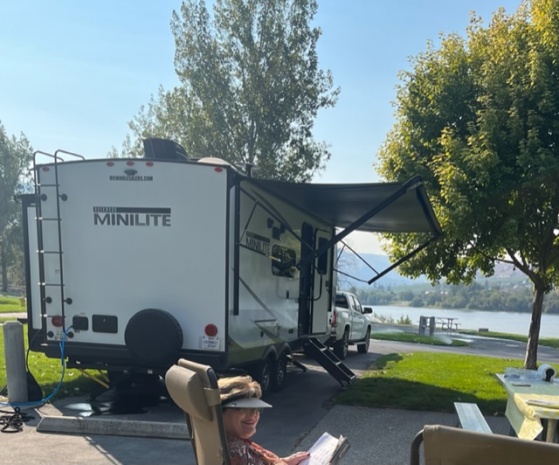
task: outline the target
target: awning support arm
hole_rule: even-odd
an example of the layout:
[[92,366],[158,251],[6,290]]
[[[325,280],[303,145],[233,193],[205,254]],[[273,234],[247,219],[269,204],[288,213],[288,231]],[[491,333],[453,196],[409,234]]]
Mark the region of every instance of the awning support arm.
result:
[[389,196],[382,202],[374,208],[349,225],[339,233],[335,235],[328,241],[319,248],[299,262],[297,266],[299,268],[314,260],[325,252],[334,245],[339,242],[374,216],[404,195],[411,189],[415,189],[422,184],[422,180],[420,176],[416,176],[402,184],[402,185],[399,189]]
[[408,260],[414,256],[429,245],[441,236],[437,235],[428,240],[424,243],[400,259],[378,274],[374,277],[367,281],[369,285],[376,281],[397,267],[404,262]]

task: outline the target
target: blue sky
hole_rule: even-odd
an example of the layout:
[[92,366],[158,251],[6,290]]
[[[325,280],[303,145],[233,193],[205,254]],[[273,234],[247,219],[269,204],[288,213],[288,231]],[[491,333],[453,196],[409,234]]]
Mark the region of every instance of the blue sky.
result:
[[[173,68],[174,43],[169,24],[172,11],[180,8],[181,0],[50,0],[22,0],[14,3],[4,0],[0,6],[2,25],[0,29],[0,119],[9,135],[23,132],[36,150],[52,152],[59,148],[82,154],[89,158],[104,157],[112,146],[119,147],[128,131],[127,124],[161,84],[168,89],[178,83]],[[393,105],[398,71],[409,68],[408,58],[425,50],[428,39],[437,42],[440,32],[464,34],[472,9],[487,21],[500,5],[510,14],[517,9],[522,0],[319,0],[319,10],[315,20],[323,32],[318,47],[321,68],[332,70],[335,84],[342,89],[337,105],[320,113],[315,126],[315,138],[329,143],[332,155],[325,172],[315,178],[315,182],[374,182],[380,180],[371,165],[393,122]]]
[[[169,89],[178,84],[173,68],[174,44],[169,25],[172,11],[180,8],[181,0],[23,0],[17,1],[0,0],[0,109],[0,120],[9,134],[26,134],[35,150],[52,153],[59,148],[93,158],[105,157],[112,146],[120,147],[128,131],[127,123],[157,90],[159,85]],[[337,105],[320,113],[315,126],[315,138],[329,144],[332,156],[324,171],[313,181],[327,183],[376,182],[381,181],[372,166],[377,152],[394,122],[393,105],[399,70],[409,69],[409,57],[424,51],[429,40],[437,43],[440,33],[457,33],[464,35],[473,10],[487,22],[501,5],[510,14],[517,9],[522,0],[320,0],[315,22],[324,32],[317,46],[322,69],[330,69],[341,92]],[[350,235],[350,244],[360,252],[382,253],[376,240],[361,232]]]

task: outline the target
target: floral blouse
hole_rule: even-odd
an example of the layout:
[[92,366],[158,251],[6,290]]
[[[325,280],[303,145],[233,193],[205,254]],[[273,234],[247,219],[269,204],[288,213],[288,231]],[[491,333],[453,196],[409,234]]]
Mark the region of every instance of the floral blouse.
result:
[[230,455],[231,465],[274,465],[283,463],[282,459],[272,452],[265,449],[253,442],[247,439],[243,439],[235,436],[227,435],[227,441]]

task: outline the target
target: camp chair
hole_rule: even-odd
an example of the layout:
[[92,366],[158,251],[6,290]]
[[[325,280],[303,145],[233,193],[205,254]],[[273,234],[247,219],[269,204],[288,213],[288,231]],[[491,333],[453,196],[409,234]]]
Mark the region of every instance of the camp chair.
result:
[[223,421],[222,412],[216,374],[211,367],[180,359],[177,364],[171,367],[165,375],[165,383],[171,399],[186,413],[186,421],[197,464],[198,465],[230,465],[230,461]]
[[424,459],[425,465],[544,465],[559,464],[559,445],[537,441],[530,441],[503,435],[476,432],[457,428],[439,425],[426,425],[422,431],[417,434],[412,443],[410,461],[410,465],[420,465],[420,446],[423,441]]

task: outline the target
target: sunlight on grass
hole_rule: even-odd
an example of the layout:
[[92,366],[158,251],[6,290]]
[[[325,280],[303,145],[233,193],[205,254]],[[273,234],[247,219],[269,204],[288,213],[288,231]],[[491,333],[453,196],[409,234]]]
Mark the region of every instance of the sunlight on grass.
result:
[[13,297],[0,294],[0,313],[27,312],[26,306],[21,306],[21,301],[19,297]]
[[336,399],[337,403],[370,407],[449,412],[453,412],[453,402],[475,402],[486,415],[503,415],[506,403],[506,394],[494,375],[503,372],[508,367],[522,368],[522,361],[479,356],[439,353],[417,352],[419,353],[391,354],[379,358],[362,377]]

